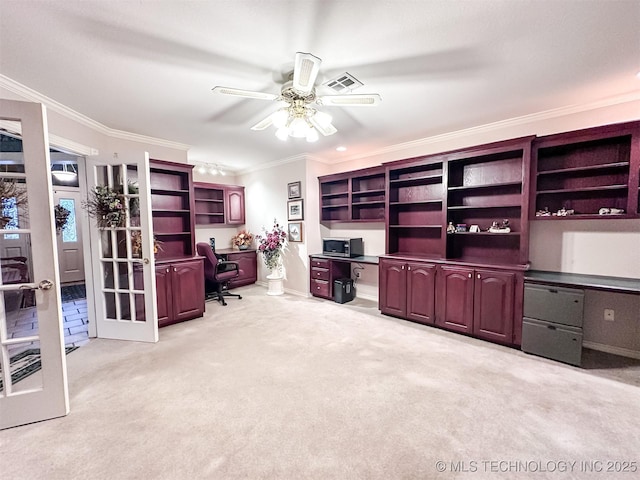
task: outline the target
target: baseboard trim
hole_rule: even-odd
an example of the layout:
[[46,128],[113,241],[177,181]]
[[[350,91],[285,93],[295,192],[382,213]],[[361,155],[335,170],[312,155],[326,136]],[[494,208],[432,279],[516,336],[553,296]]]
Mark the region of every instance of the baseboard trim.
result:
[[583,341],[583,347],[595,350],[635,359],[640,359],[640,352],[634,350],[597,343],[595,342]]

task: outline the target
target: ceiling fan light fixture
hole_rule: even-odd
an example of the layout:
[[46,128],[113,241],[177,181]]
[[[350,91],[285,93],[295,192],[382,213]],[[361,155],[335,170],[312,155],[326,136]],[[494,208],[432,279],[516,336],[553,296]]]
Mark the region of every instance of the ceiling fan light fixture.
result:
[[306,136],[306,141],[312,143],[317,141],[319,137],[317,130],[314,128],[309,128],[309,129]]
[[309,129],[311,128],[304,118],[297,117],[294,118],[289,126],[289,135],[296,138],[302,138],[306,137]]
[[277,129],[286,126],[287,122],[289,118],[289,114],[288,109],[284,108],[277,111],[270,117],[273,124]]
[[285,126],[282,127],[277,129],[275,133],[275,135],[278,139],[282,141],[286,141],[289,135],[289,129]]
[[52,169],[51,173],[58,181],[65,182],[69,182],[74,180],[78,177],[77,171],[73,165],[64,163],[60,164],[52,165]]

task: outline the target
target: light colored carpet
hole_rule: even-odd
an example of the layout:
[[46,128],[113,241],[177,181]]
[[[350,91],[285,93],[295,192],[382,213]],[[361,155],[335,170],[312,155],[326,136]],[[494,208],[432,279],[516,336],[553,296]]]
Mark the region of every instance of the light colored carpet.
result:
[[243,300],[229,299],[227,308],[208,302],[206,317],[161,329],[161,341],[154,345],[96,339],[67,356],[72,413],[66,417],[0,432],[1,479],[314,479],[553,478],[605,478],[606,473],[585,474],[586,462],[640,461],[640,387],[471,338],[380,315],[374,303],[359,301],[344,305],[292,296],[270,297],[262,286],[243,287]]

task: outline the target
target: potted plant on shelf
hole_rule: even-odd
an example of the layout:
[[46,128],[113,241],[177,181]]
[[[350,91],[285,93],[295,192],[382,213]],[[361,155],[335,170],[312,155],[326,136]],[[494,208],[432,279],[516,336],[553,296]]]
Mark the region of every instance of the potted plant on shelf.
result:
[[244,250],[248,249],[253,241],[253,235],[248,230],[243,229],[234,236],[232,238],[232,245],[236,247],[240,250]]

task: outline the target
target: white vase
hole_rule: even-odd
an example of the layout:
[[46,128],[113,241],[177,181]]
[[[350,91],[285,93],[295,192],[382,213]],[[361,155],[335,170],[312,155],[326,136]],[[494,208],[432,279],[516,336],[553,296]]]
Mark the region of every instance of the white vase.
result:
[[270,274],[266,277],[268,281],[268,288],[267,295],[271,295],[273,296],[278,295],[282,295],[284,292],[284,288],[283,283],[284,277],[279,266],[273,269],[272,269]]

